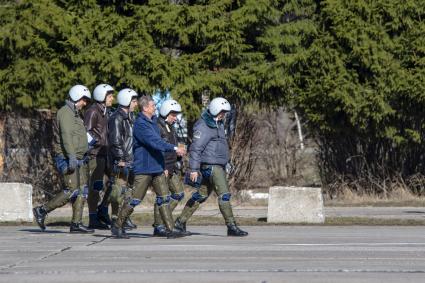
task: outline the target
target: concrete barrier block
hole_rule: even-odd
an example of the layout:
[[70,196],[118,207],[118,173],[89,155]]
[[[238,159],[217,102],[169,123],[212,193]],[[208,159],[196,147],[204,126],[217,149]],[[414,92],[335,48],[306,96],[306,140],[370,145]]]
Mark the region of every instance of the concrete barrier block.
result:
[[28,184],[18,183],[0,183],[0,222],[13,221],[33,222],[32,205],[32,186]]
[[267,222],[274,223],[324,223],[325,217],[324,215],[323,200],[321,188],[305,187],[296,187],[274,186],[269,189],[268,211],[267,218]]

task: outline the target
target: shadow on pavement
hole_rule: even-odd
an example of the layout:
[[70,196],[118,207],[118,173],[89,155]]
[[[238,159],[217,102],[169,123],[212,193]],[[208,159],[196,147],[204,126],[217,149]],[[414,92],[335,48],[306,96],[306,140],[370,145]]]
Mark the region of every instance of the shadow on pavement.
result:
[[[191,231],[189,231],[193,234],[190,236],[196,236],[198,235],[203,236],[218,237],[228,237],[223,234],[222,235],[207,233],[199,233]],[[190,237],[189,235],[188,237]]]
[[70,224],[69,220],[68,222],[66,221],[57,221],[55,222],[50,222],[46,224],[47,227],[54,226],[58,227],[59,226],[64,226],[69,228]]
[[20,229],[19,231],[35,233],[43,234],[58,233],[68,233],[68,231],[56,230],[46,230],[42,231],[42,230],[38,228],[33,228],[35,229]]
[[[129,238],[151,238],[154,237],[150,234],[135,233],[131,233],[127,232],[127,235],[131,237]],[[93,237],[107,238],[110,239],[125,240],[123,239],[118,239],[109,234],[108,235],[100,234],[92,234]]]
[[404,211],[404,213],[413,214],[425,214],[425,211]]

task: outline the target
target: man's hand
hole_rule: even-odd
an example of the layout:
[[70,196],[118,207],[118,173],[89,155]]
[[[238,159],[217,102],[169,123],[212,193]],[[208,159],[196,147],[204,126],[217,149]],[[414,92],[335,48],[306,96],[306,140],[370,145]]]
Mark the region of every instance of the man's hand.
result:
[[73,173],[76,169],[78,165],[78,161],[75,156],[71,155],[69,156],[68,167],[68,174],[69,174]]
[[169,173],[168,171],[169,170],[165,170],[164,173],[167,178]]
[[122,161],[118,161],[114,167],[115,174],[117,174],[117,176],[121,176],[120,175],[124,178],[128,178],[129,174],[130,176],[130,171],[132,171],[132,164],[121,160]]
[[192,182],[196,182],[197,179],[199,174],[196,170],[195,172],[191,172],[190,175],[190,179]]
[[186,149],[185,149],[181,147],[179,148],[177,148],[176,151],[177,155],[180,156],[184,156],[186,153]]

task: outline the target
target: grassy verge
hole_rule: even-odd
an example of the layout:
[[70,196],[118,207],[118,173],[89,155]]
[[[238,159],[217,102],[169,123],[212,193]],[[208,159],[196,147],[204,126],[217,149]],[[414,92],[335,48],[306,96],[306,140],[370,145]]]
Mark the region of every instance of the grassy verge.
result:
[[[278,223],[280,224],[272,223],[267,223],[266,218],[242,217],[238,217],[238,224],[244,226],[259,226],[263,225],[272,226],[315,225],[319,226],[323,225],[328,226],[348,226],[355,225],[378,226],[425,226],[425,219],[398,219],[355,217],[327,217],[324,224],[296,223]],[[215,225],[224,225],[224,222],[221,216],[193,216],[188,224],[190,226]],[[132,219],[138,226],[151,226],[153,222],[153,217],[152,213],[136,213],[132,215]],[[49,217],[46,222],[48,226],[69,226],[70,217]],[[31,223],[13,222],[6,222],[4,223],[0,223],[0,226],[6,226],[27,225]],[[88,218],[84,218],[84,223],[88,222]]]
[[371,226],[421,226],[425,225],[425,219],[397,219],[377,218],[355,217],[327,217],[324,225],[337,226],[362,225]]
[[398,187],[385,195],[379,194],[360,194],[349,189],[342,189],[337,198],[333,199],[324,199],[325,206],[341,206],[345,207],[356,206],[391,207],[425,207],[425,197],[416,195],[404,188]]

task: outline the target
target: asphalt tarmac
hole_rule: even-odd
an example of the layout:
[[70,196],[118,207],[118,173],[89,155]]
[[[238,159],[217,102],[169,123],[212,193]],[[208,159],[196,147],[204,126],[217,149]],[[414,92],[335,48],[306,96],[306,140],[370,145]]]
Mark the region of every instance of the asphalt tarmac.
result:
[[55,227],[49,226],[47,232],[40,232],[36,226],[1,226],[0,231],[0,282],[175,282],[376,282],[425,282],[425,228],[420,226],[264,226],[241,227],[250,233],[248,237],[242,238],[227,237],[225,226],[187,226],[195,235],[178,239],[168,239],[151,237],[152,227],[142,227],[130,233],[131,239],[111,239],[109,231],[97,231],[92,235],[70,234],[65,226]]

